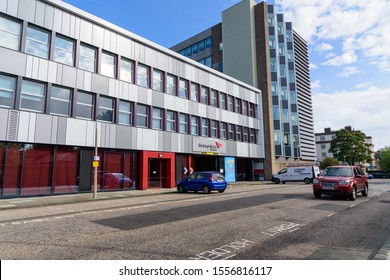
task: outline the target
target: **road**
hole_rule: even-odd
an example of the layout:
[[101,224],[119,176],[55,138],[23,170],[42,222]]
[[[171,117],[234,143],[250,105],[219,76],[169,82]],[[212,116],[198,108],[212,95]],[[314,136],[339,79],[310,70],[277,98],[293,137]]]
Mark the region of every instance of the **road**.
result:
[[212,193],[207,195],[199,193],[176,193],[90,202],[27,208],[11,209],[0,211],[0,259],[33,260],[65,260],[125,260],[129,259],[146,260],[208,260],[246,259],[257,260],[339,260],[365,260],[374,258],[390,237],[390,180],[375,179],[370,181],[370,189],[368,197],[358,196],[357,200],[352,201],[330,196],[314,199],[310,185],[295,183],[282,185],[270,184],[257,185],[253,183],[230,188],[224,194]]

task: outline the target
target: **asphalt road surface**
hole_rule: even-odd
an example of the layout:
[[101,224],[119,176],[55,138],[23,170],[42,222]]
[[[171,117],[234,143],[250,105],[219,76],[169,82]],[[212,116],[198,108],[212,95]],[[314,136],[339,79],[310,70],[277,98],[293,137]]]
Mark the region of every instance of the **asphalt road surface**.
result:
[[256,260],[362,260],[373,259],[390,238],[390,180],[375,179],[370,181],[369,197],[358,196],[357,200],[353,201],[325,195],[320,199],[315,199],[310,185],[295,183],[282,185],[270,184],[257,185],[252,183],[227,189],[224,194],[175,193],[108,200],[92,202],[5,210],[0,211],[0,258],[18,260],[65,260],[133,260],[209,260],[247,259]]

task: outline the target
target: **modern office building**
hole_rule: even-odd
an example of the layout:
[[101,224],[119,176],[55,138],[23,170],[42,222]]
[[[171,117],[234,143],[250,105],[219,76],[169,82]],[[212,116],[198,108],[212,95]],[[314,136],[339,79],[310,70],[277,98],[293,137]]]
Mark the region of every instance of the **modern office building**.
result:
[[291,22],[286,22],[283,14],[276,13],[274,5],[269,5],[264,2],[258,3],[254,0],[244,0],[222,13],[222,22],[172,47],[176,51],[185,56],[261,89],[262,93],[262,104],[264,127],[265,160],[264,167],[266,179],[270,179],[272,174],[287,164],[302,163],[316,163],[316,156],[310,82],[308,51],[307,43],[293,29]]
[[[250,180],[259,179],[255,167],[261,166],[264,158],[264,143],[261,99],[261,90],[203,65],[63,2],[58,0],[0,0],[0,197],[7,197],[67,193],[90,192],[96,174],[99,191],[161,187],[174,188],[177,180],[181,179],[186,168],[192,167],[196,170],[212,169],[223,172],[230,181],[241,179]],[[98,167],[97,174],[93,173],[93,160]],[[94,154],[95,145],[99,152]]]
[[[324,132],[319,133],[315,133],[316,145],[317,153],[318,157],[318,161],[321,162],[326,158],[329,157],[333,158],[333,154],[329,151],[331,145],[331,141],[336,137],[336,132],[339,130],[333,130],[330,128],[326,128],[325,127]],[[373,140],[371,136],[366,136],[366,142],[369,146],[371,153],[372,163],[375,163],[375,152],[374,147]],[[343,128],[351,132],[356,130],[351,126],[346,126]],[[361,165],[366,165],[367,163],[362,161]]]

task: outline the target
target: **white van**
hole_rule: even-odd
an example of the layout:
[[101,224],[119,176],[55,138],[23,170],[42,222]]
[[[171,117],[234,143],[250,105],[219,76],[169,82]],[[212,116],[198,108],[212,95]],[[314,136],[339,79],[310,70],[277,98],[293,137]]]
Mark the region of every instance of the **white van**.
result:
[[307,184],[308,184],[312,183],[313,179],[321,174],[318,166],[289,166],[287,167],[282,169],[277,173],[272,175],[272,182],[279,184],[281,181],[284,185],[284,183],[290,181],[302,181]]

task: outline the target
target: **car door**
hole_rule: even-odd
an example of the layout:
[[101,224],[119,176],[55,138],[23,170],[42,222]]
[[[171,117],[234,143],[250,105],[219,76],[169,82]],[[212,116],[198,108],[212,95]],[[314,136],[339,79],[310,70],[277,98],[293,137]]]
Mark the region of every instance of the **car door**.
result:
[[194,185],[195,190],[200,191],[201,191],[207,180],[208,174],[206,173],[200,173],[197,175],[196,182],[195,187]]
[[196,190],[196,180],[197,174],[190,174],[187,178],[185,184],[185,189],[189,191],[193,191]]
[[355,179],[356,185],[358,190],[362,190],[363,189],[365,185],[364,174],[362,172],[359,168],[355,167],[354,170]]

